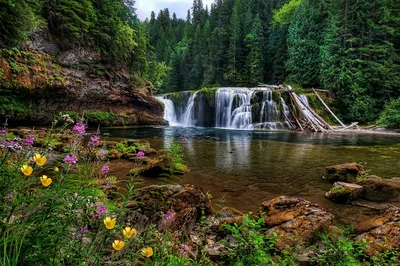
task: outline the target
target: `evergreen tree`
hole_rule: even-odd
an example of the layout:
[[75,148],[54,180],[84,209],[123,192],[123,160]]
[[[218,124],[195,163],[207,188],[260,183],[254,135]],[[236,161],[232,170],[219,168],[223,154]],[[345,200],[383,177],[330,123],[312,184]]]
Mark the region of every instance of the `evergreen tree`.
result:
[[303,86],[319,86],[320,71],[321,65],[320,47],[323,43],[325,24],[327,14],[324,2],[317,0],[303,0],[299,6],[295,10],[294,15],[289,28],[289,33],[287,38],[288,54],[288,59],[286,63],[286,70],[288,73],[290,81],[295,82]]
[[257,15],[255,20],[254,20],[251,32],[246,36],[245,41],[247,46],[250,51],[249,55],[247,56],[246,65],[245,69],[246,69],[248,73],[246,83],[254,86],[264,81],[264,68],[263,70],[264,62],[264,49],[263,30],[261,21]]

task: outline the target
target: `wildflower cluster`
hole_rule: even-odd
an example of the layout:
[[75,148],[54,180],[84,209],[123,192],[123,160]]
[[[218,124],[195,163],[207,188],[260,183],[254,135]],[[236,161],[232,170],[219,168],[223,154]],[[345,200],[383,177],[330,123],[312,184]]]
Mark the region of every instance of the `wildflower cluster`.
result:
[[[128,258],[136,265],[143,264],[143,260],[151,264],[158,264],[163,258],[178,251],[162,249],[162,242],[155,225],[149,224],[146,229],[140,230],[129,223],[125,224],[126,219],[120,217],[126,213],[125,207],[135,192],[134,185],[138,182],[138,178],[131,178],[129,182],[119,181],[116,177],[108,176],[113,164],[108,159],[107,145],[101,146],[100,133],[93,134],[85,144],[86,127],[81,121],[63,132],[53,133],[50,129],[45,136],[33,132],[21,139],[9,133],[7,129],[0,129],[0,192],[2,203],[0,215],[2,223],[0,234],[0,249],[8,252],[5,259],[11,265],[35,265],[39,262],[43,265],[101,265],[110,264],[109,256],[104,256],[111,247],[114,251],[111,260]],[[127,186],[123,190],[125,194],[117,198],[110,197],[104,192],[101,184]],[[136,150],[136,160],[143,161],[145,156],[145,152]],[[72,122],[70,117],[66,115],[58,118],[58,120]],[[64,143],[63,149],[56,148],[55,143]],[[171,211],[165,217],[174,216],[175,212]],[[10,261],[15,257],[17,261]]]

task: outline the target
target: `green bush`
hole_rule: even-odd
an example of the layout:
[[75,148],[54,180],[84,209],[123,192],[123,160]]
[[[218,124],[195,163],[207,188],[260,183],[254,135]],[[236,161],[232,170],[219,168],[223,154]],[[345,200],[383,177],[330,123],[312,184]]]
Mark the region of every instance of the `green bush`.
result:
[[388,128],[400,128],[400,98],[396,99],[392,99],[388,104],[386,104],[384,109],[380,116],[379,120],[380,124]]
[[232,235],[235,240],[234,243],[225,243],[229,250],[228,252],[223,255],[224,265],[233,265],[237,266],[252,265],[282,265],[293,266],[297,265],[295,258],[288,252],[283,252],[281,256],[279,250],[274,246],[279,240],[276,234],[270,236],[262,231],[266,226],[263,218],[256,220],[250,219],[248,215],[245,215],[241,225],[236,224],[232,225],[225,224],[224,226]]

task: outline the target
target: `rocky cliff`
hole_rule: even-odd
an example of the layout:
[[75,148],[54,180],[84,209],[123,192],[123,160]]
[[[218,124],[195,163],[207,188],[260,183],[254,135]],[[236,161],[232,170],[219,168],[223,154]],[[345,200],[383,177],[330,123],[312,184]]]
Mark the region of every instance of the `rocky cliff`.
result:
[[61,112],[66,112],[75,117],[85,116],[86,120],[93,125],[100,124],[104,126],[121,125],[153,125],[168,124],[163,118],[163,106],[153,95],[152,91],[145,84],[139,88],[131,83],[131,74],[123,64],[113,65],[102,62],[100,54],[94,51],[86,49],[78,49],[63,51],[54,43],[46,30],[40,30],[30,34],[30,41],[25,44],[22,49],[0,49],[0,119],[8,118],[9,123],[24,123],[45,125],[50,123]]

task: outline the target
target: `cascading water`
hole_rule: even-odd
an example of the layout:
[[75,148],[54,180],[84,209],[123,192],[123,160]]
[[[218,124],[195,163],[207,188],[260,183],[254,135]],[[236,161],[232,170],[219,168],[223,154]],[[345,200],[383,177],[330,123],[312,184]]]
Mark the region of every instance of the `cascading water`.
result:
[[164,96],[157,96],[156,98],[162,102],[164,103],[164,119],[168,121],[171,126],[176,126],[180,124],[178,123],[174,104],[172,100],[164,98]]
[[183,115],[183,121],[182,125],[186,127],[196,126],[196,122],[195,105],[195,101],[198,95],[198,91],[197,91],[189,98],[187,106],[185,111]]
[[[287,120],[291,118],[289,108],[281,97],[280,101],[283,105],[278,105],[274,99],[274,95],[271,89],[267,88],[219,88],[213,95],[204,91],[193,92],[189,91],[183,92],[177,95],[175,94],[166,95],[161,99],[164,103],[166,109],[164,118],[169,121],[171,125],[179,125],[187,127],[200,126],[214,126],[220,128],[243,129],[277,129],[292,128],[292,124]],[[284,110],[279,110],[280,106]],[[172,101],[175,100],[175,106]]]
[[291,117],[290,110],[285,101],[281,96],[281,102],[283,107],[285,120],[285,124],[288,129],[294,129],[293,126],[290,121]]
[[308,101],[307,96],[306,96],[303,94],[299,95],[299,96],[303,103],[307,106],[309,106],[309,102]]
[[273,97],[272,90],[268,88],[263,88],[262,91],[262,104],[259,123],[253,125],[252,128],[259,129],[274,129],[283,128],[283,124],[279,121],[281,121],[281,113],[278,109],[277,107],[277,103],[273,100]]
[[216,127],[229,128],[234,128],[245,129],[249,128],[252,123],[251,100],[254,91],[246,88],[220,88],[216,93],[215,99],[216,109]]

